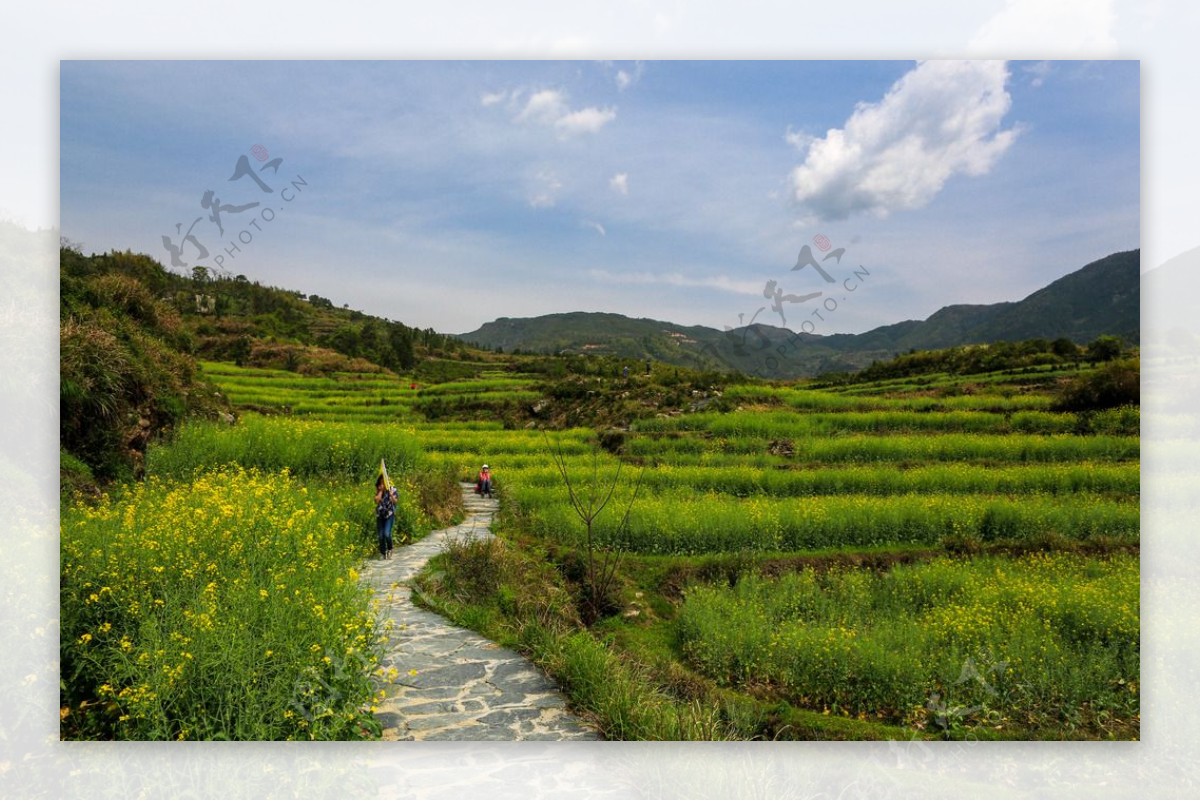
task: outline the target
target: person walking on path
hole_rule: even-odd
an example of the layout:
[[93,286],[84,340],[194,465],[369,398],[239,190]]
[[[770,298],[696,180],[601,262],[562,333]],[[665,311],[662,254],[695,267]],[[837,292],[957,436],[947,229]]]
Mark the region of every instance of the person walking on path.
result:
[[393,547],[392,531],[395,520],[395,511],[397,496],[397,490],[385,480],[385,474],[382,470],[376,481],[375,503],[378,546],[381,558],[386,558],[390,557]]
[[484,464],[479,474],[476,485],[476,492],[482,496],[491,498],[492,478],[488,464]]

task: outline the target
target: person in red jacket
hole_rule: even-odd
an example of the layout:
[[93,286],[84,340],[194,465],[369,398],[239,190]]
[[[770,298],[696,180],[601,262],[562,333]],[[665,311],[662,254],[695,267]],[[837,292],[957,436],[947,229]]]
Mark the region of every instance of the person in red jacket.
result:
[[492,478],[488,465],[484,463],[477,479],[476,492],[480,495],[491,498]]

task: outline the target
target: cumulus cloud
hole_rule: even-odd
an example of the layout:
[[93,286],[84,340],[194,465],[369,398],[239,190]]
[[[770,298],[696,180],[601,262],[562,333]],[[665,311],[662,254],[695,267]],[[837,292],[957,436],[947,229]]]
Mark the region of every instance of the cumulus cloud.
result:
[[[515,113],[514,119],[517,123],[540,125],[554,128],[559,135],[565,138],[579,134],[594,133],[617,117],[616,108],[587,107],[574,110],[570,108],[566,95],[559,90],[545,89],[533,93]],[[503,96],[493,102],[499,102],[505,98]],[[485,99],[493,96],[488,94]]]
[[1002,61],[931,61],[923,62],[896,82],[879,103],[859,103],[843,128],[829,130],[823,138],[808,137],[788,131],[787,140],[807,152],[805,161],[791,172],[789,184],[794,200],[824,220],[840,220],[865,211],[883,217],[894,211],[917,209],[929,203],[954,174],[977,176],[987,173],[1018,136],[1018,128],[1001,129],[1001,122],[1012,102],[1005,87],[1009,71]]
[[612,189],[622,195],[628,195],[628,173],[617,173],[610,179],[609,184]]

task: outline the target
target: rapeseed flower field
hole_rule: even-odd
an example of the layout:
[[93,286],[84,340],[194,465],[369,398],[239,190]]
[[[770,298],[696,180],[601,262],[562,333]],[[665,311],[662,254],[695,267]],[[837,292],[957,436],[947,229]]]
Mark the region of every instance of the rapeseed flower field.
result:
[[61,602],[63,678],[62,735],[67,738],[161,739],[342,739],[366,736],[376,729],[369,710],[373,699],[369,675],[377,668],[379,632],[355,570],[364,553],[363,540],[337,508],[314,496],[285,468],[274,472],[228,466],[181,480],[152,478],[94,504],[78,504],[64,510],[62,524]]

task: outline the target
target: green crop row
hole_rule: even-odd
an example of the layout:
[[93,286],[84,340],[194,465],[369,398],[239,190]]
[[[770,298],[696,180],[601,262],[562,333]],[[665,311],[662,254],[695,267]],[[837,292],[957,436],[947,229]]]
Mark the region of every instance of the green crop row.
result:
[[373,373],[334,373],[328,376],[304,376],[285,370],[239,367],[225,363],[201,362],[201,369],[220,386],[266,386],[284,389],[339,389],[352,390],[390,388],[409,390],[408,383],[399,378]]
[[507,390],[527,389],[533,383],[528,379],[504,377],[502,378],[483,378],[472,381],[457,381],[423,386],[419,391],[421,396],[456,395],[469,395]]
[[297,475],[338,477],[358,481],[373,480],[382,459],[386,459],[389,468],[401,473],[415,468],[420,459],[421,447],[412,431],[392,425],[330,422],[283,417],[248,415],[236,424],[194,422],[182,428],[171,442],[152,446],[147,453],[147,472],[163,476],[186,477],[199,468],[230,464],[273,471],[286,469]]
[[970,410],[1004,412],[1048,409],[1054,400],[1049,396],[1040,394],[986,395],[964,395],[940,397],[917,396],[897,397],[860,396],[821,390],[784,387],[742,385],[730,387],[723,397],[731,403],[768,403],[788,406],[798,409],[816,411],[865,411],[888,410],[937,411]]
[[800,438],[788,441],[786,449],[765,437],[743,436],[711,437],[694,434],[660,438],[638,437],[626,444],[626,453],[639,458],[663,462],[674,462],[679,454],[725,453],[740,454],[784,453],[793,461],[803,463],[883,462],[912,463],[935,461],[971,461],[985,463],[1108,461],[1134,460],[1138,458],[1140,446],[1138,437],[1107,435],[1082,436],[1014,434],[1005,435],[952,433],[939,435],[907,435],[875,436],[856,434],[833,437]]
[[[762,495],[782,497],[845,494],[864,494],[882,496],[924,493],[973,494],[1059,494],[1089,493],[1128,497],[1139,496],[1140,472],[1137,463],[1064,463],[987,467],[958,463],[925,465],[901,470],[873,465],[824,467],[814,470],[787,469],[755,467],[740,462],[728,465],[658,465],[645,471],[641,480],[645,491],[656,494],[675,493],[679,495],[714,492],[738,496]],[[526,486],[551,487],[562,482],[558,470],[535,460],[528,465],[509,465],[513,481]]]
[[1139,708],[1139,575],[1137,558],[1116,556],[1102,560],[1059,554],[1012,559],[938,560],[926,564],[896,567],[881,575],[863,571],[791,574],[774,581],[747,576],[734,587],[689,587],[678,621],[679,639],[688,662],[724,685],[774,685],[797,705],[937,730],[982,727],[996,735],[1022,738],[1074,724],[1093,736],[1110,736],[1114,730],[1136,731]]
[[886,379],[828,387],[830,391],[860,395],[868,395],[897,392],[919,392],[967,387],[986,386],[993,391],[1009,387],[1015,390],[1033,385],[1046,386],[1063,377],[1072,377],[1091,371],[1072,367],[1049,366],[1040,368],[1025,368],[966,374],[947,374],[943,373]]
[[706,413],[639,421],[634,428],[640,433],[678,431],[706,431],[718,436],[738,436],[747,435],[777,437],[826,436],[848,433],[909,433],[914,432],[955,433],[1033,433],[1042,434],[1071,433],[1079,428],[1080,422],[1076,414],[1035,411],[1020,411],[1009,414],[979,411],[924,412],[918,411],[890,410],[865,412],[860,411],[799,413],[795,412],[734,412],[723,414]]
[[560,449],[565,454],[586,453],[590,448],[589,441],[594,436],[592,431],[584,429],[574,429],[549,433],[550,445],[540,432],[464,428],[466,429],[446,428],[436,429],[422,425],[419,436],[422,447],[428,452],[475,452],[480,450],[491,453],[514,455],[531,455],[550,463],[550,448]]
[[[1095,496],[1031,496],[1016,500],[999,496],[938,494],[889,496],[845,495],[786,498],[754,497],[743,499],[715,494],[639,496],[632,508],[626,529],[619,529],[616,515],[600,519],[594,531],[601,543],[638,553],[690,555],[740,551],[791,552],[830,549],[858,549],[910,544],[931,546],[962,538],[975,538],[981,541],[1042,541],[1051,537],[1084,540],[1101,537],[1131,544],[1139,540],[1139,510],[1136,503],[1124,503]],[[540,535],[578,544],[582,531],[566,499],[564,490],[519,486],[506,490],[505,501],[511,502],[515,519]]]

